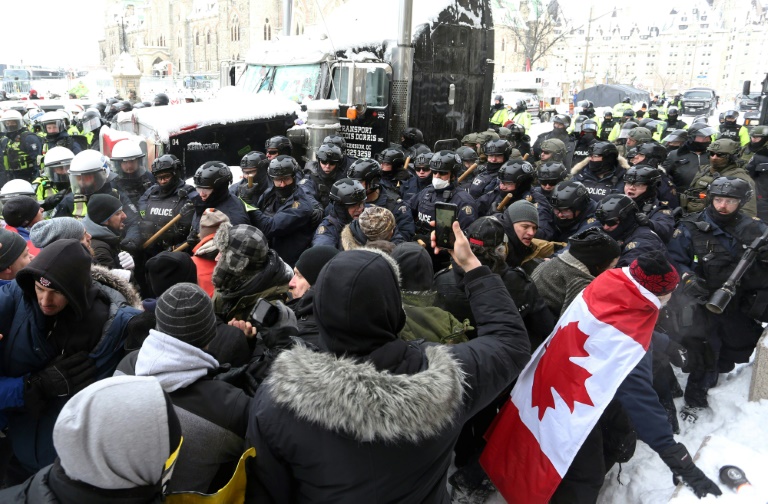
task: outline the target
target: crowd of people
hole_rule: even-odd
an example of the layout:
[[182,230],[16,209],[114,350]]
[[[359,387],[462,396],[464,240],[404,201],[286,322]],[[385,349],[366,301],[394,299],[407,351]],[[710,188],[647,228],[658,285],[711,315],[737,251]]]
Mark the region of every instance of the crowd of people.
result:
[[[727,112],[719,131],[701,118],[685,125],[674,106],[651,105],[646,123],[627,102],[597,119],[591,102],[578,103],[578,116],[555,115],[552,129],[531,143],[522,103],[510,114],[501,102],[491,110],[491,129],[465,136],[459,149],[431,152],[418,128],[405,128],[400,141],[371,159],[349,157],[343,136],[328,136],[312,160],[300,159],[287,136],[269,137],[263,150],[243,155],[240,181],[223,161],[187,168],[171,154],[149,157],[138,141],[118,141],[108,158],[90,144],[64,140],[68,125],[59,117],[41,120],[42,137],[15,112],[1,115],[5,180],[0,196],[4,226],[0,231],[0,465],[2,502],[38,502],[43,495],[52,502],[153,502],[185,491],[210,494],[247,480],[242,501],[356,502],[374,497],[382,502],[482,502],[501,485],[482,462],[487,432],[534,351],[545,352],[576,302],[590,304],[589,287],[618,274],[631,291],[609,293],[628,310],[650,310],[649,342],[606,401],[562,480],[547,498],[552,502],[595,502],[608,469],[631,458],[637,438],[652,447],[673,472],[700,497],[720,489],[696,467],[685,447],[673,439],[681,424],[711,413],[706,396],[722,374],[749,360],[768,315],[767,255],[763,174],[768,127],[756,126],[744,141]],[[437,205],[455,206],[454,249],[440,249],[434,239]],[[747,251],[752,259],[719,313],[708,309]],[[110,106],[83,111],[78,124],[96,137]],[[18,147],[26,142],[39,148],[39,158]],[[672,366],[689,375],[684,391]],[[685,407],[678,413],[673,399],[683,396]],[[191,185],[185,179],[186,169],[195,169]]]

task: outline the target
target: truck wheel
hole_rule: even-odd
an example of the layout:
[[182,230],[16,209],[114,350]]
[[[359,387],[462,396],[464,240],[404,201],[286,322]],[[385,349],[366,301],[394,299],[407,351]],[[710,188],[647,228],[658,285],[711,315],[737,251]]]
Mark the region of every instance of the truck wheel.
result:
[[543,122],[549,122],[551,116],[550,112],[542,112],[540,115],[540,121]]

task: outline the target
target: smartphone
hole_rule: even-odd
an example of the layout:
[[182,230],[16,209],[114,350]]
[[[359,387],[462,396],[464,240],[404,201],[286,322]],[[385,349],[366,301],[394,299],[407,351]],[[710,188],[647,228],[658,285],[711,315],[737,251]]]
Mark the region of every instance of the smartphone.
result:
[[274,324],[279,317],[279,309],[263,298],[259,298],[250,315],[251,321],[253,323],[259,328],[264,327],[268,328]]
[[440,202],[436,202],[435,207],[436,235],[436,245],[441,248],[450,249],[454,249],[455,236],[451,225],[457,220],[458,212],[458,207],[454,204]]

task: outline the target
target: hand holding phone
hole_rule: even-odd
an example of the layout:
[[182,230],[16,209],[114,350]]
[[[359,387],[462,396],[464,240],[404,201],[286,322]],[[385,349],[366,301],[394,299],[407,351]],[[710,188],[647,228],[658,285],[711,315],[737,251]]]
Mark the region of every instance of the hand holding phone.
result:
[[458,209],[457,205],[443,202],[436,202],[435,207],[436,235],[436,246],[440,248],[452,250],[454,248],[455,238],[452,228],[453,222],[457,221]]

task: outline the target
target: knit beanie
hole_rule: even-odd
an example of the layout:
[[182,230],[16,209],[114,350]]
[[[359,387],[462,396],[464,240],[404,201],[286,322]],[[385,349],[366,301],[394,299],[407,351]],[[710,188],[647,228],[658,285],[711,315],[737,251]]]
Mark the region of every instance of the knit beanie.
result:
[[91,221],[99,225],[104,225],[106,221],[116,213],[122,209],[122,204],[119,199],[109,194],[93,194],[87,202],[87,214]]
[[220,257],[215,267],[230,274],[252,276],[259,272],[268,259],[269,246],[265,237],[259,229],[253,226],[247,225],[232,226],[228,223],[223,223],[219,228],[214,237],[214,244],[220,252]]
[[40,208],[39,203],[33,198],[26,196],[17,196],[10,199],[4,203],[2,209],[3,213],[3,217],[7,224],[14,227],[27,227],[30,222],[38,215]]
[[337,248],[329,246],[316,246],[305,250],[296,262],[295,267],[304,278],[306,279],[310,286],[314,285],[322,268],[340,251]]
[[199,235],[200,239],[215,233],[221,224],[230,222],[229,217],[224,213],[214,208],[206,208],[204,211],[200,219],[199,230]]
[[509,222],[513,224],[519,222],[532,222],[538,226],[539,222],[538,211],[535,205],[528,201],[524,200],[520,200],[511,204],[506,211]]
[[83,238],[85,231],[83,224],[77,219],[70,217],[53,218],[35,223],[30,230],[30,240],[34,246],[41,249],[53,242],[62,239],[75,239],[80,240]]
[[158,298],[155,313],[157,330],[199,348],[205,347],[216,335],[216,319],[211,298],[198,285],[190,283],[178,283],[167,290]]
[[27,248],[26,241],[17,233],[4,229],[0,229],[0,271],[4,270],[16,261]]
[[577,234],[570,237],[568,241],[570,246],[569,251],[574,257],[586,266],[592,271],[593,268],[607,265],[612,260],[619,257],[621,252],[620,247],[616,241],[601,229],[597,227],[592,227]]
[[639,256],[629,267],[630,274],[638,283],[657,296],[665,295],[673,292],[679,283],[680,278],[676,270],[667,259],[662,251],[654,250]]
[[148,283],[155,297],[159,297],[161,294],[174,285],[180,283],[197,283],[197,268],[191,257],[187,254],[182,252],[173,252],[165,251],[158,254],[147,261],[145,266]]
[[430,290],[433,284],[434,269],[430,255],[425,248],[414,242],[407,242],[397,245],[393,251],[392,256],[398,264],[402,279],[401,290],[408,292],[418,292]]
[[395,218],[391,211],[386,208],[372,206],[365,209],[359,217],[358,221],[361,229],[369,240],[390,240],[391,234],[395,227]]
[[502,224],[496,217],[490,216],[485,216],[479,218],[472,223],[467,230],[467,235],[469,243],[478,247],[493,248],[507,242],[507,237]]

